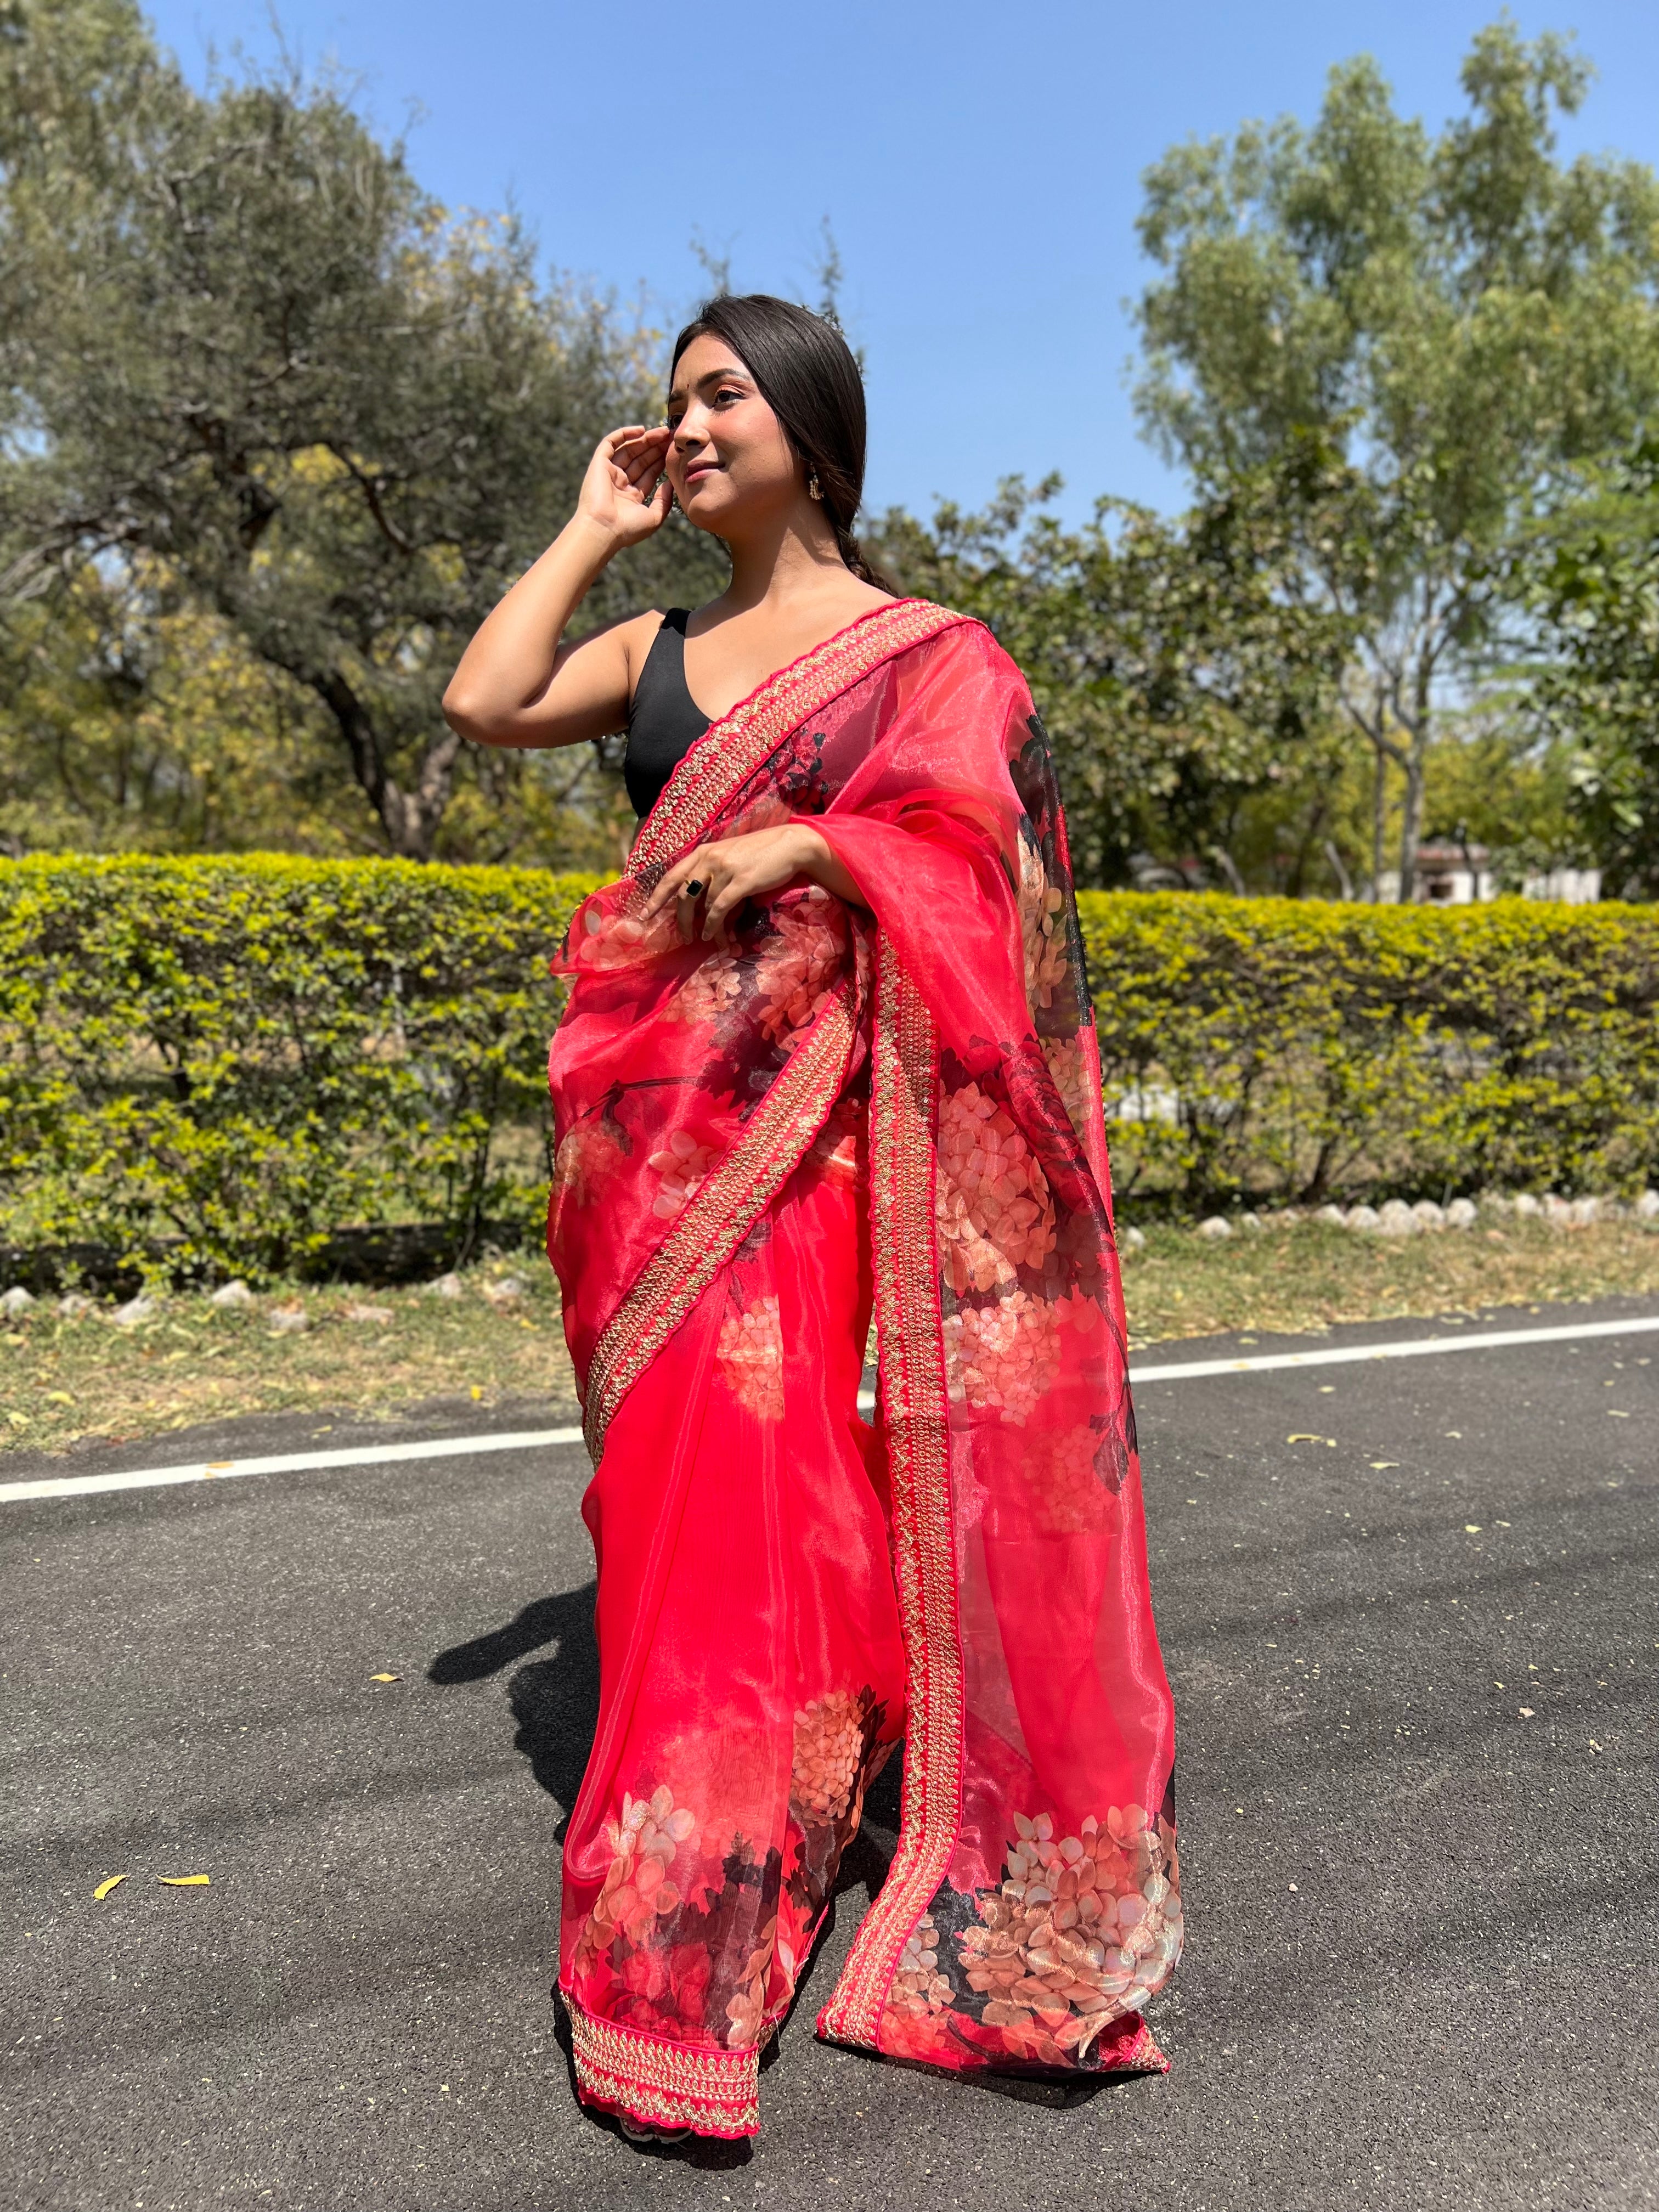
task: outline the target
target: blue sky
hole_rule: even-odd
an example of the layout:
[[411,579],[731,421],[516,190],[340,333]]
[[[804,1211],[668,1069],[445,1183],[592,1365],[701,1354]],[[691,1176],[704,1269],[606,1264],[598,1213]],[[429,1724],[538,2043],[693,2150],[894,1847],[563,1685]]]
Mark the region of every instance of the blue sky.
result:
[[[1329,65],[1360,50],[1378,57],[1404,109],[1437,125],[1460,104],[1455,70],[1472,34],[1498,8],[1461,0],[1164,0],[1162,6],[1047,0],[990,8],[981,0],[864,0],[816,8],[727,0],[719,8],[640,0],[627,9],[540,0],[459,8],[448,0],[277,0],[284,33],[307,65],[333,60],[361,82],[363,106],[386,131],[408,129],[412,166],[423,184],[449,205],[520,205],[553,264],[631,300],[643,292],[653,320],[672,329],[700,294],[694,235],[731,258],[733,286],[813,298],[821,223],[830,216],[845,264],[843,319],[866,352],[873,425],[866,501],[928,511],[937,495],[978,505],[1006,473],[1064,472],[1066,513],[1080,517],[1100,491],[1173,506],[1182,487],[1139,436],[1123,374],[1134,338],[1124,303],[1146,280],[1133,231],[1142,170],[1172,142],[1229,131],[1246,118],[1316,112]],[[1659,9],[1648,0],[1575,0],[1575,5],[1513,9],[1522,31],[1575,30],[1600,76],[1563,145],[1618,150],[1659,163]],[[210,46],[271,53],[267,0],[167,0],[150,11],[159,34],[198,79]]]

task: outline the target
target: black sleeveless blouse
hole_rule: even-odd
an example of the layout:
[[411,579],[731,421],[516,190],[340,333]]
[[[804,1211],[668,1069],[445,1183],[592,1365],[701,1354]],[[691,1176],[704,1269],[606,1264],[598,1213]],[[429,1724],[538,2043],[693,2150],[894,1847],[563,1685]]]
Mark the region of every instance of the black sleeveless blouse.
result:
[[641,820],[650,811],[681,758],[711,725],[688,692],[684,670],[684,641],[690,611],[673,608],[666,613],[645,662],[629,707],[623,773],[629,798]]

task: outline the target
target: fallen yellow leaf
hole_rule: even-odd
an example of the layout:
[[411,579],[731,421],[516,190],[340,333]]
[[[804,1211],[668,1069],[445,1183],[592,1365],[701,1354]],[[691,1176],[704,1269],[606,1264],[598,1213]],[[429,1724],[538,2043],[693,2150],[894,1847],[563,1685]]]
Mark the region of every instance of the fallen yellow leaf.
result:
[[70,1394],[62,1391],[52,1391],[46,1394],[46,1403],[66,1406],[74,1406],[75,1401]]
[[1480,1524],[1464,1524],[1464,1532],[1470,1534],[1482,1533]]
[[1310,1432],[1297,1432],[1286,1437],[1287,1443],[1308,1441],[1319,1443],[1334,1447],[1336,1440]]
[[94,1894],[95,1901],[102,1901],[112,1892],[115,1887],[127,1878],[126,1873],[120,1873],[106,1878],[94,1890]]
[[372,1675],[369,1679],[373,1681],[382,1683],[392,1683],[401,1680],[401,1676],[394,1673],[382,1672]]
[[483,1395],[483,1387],[475,1384],[471,1387],[471,1397],[475,1401],[481,1401]]
[[157,1877],[161,1886],[179,1887],[210,1886],[210,1877],[204,1873],[179,1877]]
[[1396,1468],[1401,1463],[1379,1461],[1370,1463],[1372,1471],[1381,1471]]

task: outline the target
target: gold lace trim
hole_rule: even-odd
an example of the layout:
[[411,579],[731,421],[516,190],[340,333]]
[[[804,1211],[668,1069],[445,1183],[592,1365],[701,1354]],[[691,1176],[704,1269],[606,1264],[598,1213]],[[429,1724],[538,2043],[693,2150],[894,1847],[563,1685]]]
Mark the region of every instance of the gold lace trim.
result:
[[822,2036],[877,2049],[881,2014],[904,1943],[946,1875],[959,1826],[963,1781],[963,1674],[960,1646],[933,1186],[937,1043],[933,1019],[884,936],[874,1027],[871,1149],[872,1206],[880,1358],[880,1390],[890,1477],[895,1555],[907,1666],[907,1719],[901,1835],[888,1877],[857,1934],[847,1963],[817,2026]]
[[887,659],[969,617],[927,601],[908,600],[876,609],[778,672],[701,736],[680,761],[635,840],[623,880],[665,867],[694,846],[727,802],[798,725]]
[[607,1428],[623,1397],[688,1315],[817,1138],[840,1094],[855,1040],[855,977],[848,975],[775,1079],[723,1163],[703,1183],[640,1273],[600,1334],[586,1378],[584,1434],[596,1467]]
[[588,2014],[567,1996],[579,2088],[587,2100],[619,2109],[643,2123],[668,2127],[690,2127],[701,2133],[732,2136],[753,2135],[759,2129],[758,2045],[728,2052],[699,2050],[635,2032]]

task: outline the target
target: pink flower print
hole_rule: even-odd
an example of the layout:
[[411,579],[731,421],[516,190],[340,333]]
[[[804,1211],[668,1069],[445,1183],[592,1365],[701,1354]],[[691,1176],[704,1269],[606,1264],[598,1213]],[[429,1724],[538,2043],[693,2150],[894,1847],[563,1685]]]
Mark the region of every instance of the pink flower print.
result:
[[1033,1011],[1049,1008],[1066,981],[1069,965],[1061,921],[1065,902],[1064,893],[1048,882],[1039,852],[1023,846],[1019,902],[1025,965],[1027,1000]]
[[965,1307],[944,1320],[947,1386],[951,1401],[996,1411],[1002,1419],[1022,1427],[1055,1378],[1060,1352],[1054,1310],[1047,1301],[1018,1291],[986,1307]]
[[1084,1140],[1088,1125],[1090,1078],[1082,1046],[1076,1037],[1042,1040],[1042,1050],[1050,1074],[1073,1127],[1080,1142]]
[[759,2041],[765,2010],[766,1987],[773,1958],[776,1929],[775,1917],[762,1928],[738,1976],[737,1991],[727,2004],[728,2028],[726,2039],[731,2048],[748,2047]]
[[716,1147],[702,1145],[685,1129],[676,1130],[662,1148],[649,1156],[647,1164],[661,1176],[661,1186],[652,1208],[654,1216],[665,1220],[675,1218],[701,1186],[715,1157]]
[[578,1206],[587,1205],[623,1156],[616,1139],[601,1121],[589,1121],[575,1124],[561,1140],[556,1152],[550,1196],[556,1208],[566,1203]]
[[693,1024],[716,1019],[736,1006],[742,997],[744,986],[743,973],[736,955],[711,950],[686,979],[672,999],[667,1010],[673,1018]]
[[1077,1834],[1056,1839],[1052,1817],[1014,1815],[1017,1838],[1007,1849],[1005,1881],[976,1898],[981,1926],[965,1929],[960,1940],[961,1961],[969,1988],[988,1998],[981,2015],[985,2025],[1002,2029],[1008,2049],[1030,2056],[1041,2038],[1081,2056],[1109,2021],[1142,2006],[1170,1973],[1179,1954],[1182,1931],[1173,1830],[1161,1820],[1154,1831],[1141,1807],[1109,1808],[1104,1823],[1085,1817]]
[[655,1922],[677,1911],[681,1893],[669,1875],[678,1851],[696,1831],[695,1815],[684,1807],[676,1808],[669,1787],[660,1784],[648,1799],[623,1795],[621,1819],[607,1825],[606,1836],[614,1853],[599,1897],[584,1923],[578,1944],[578,1969],[604,1955],[619,1937],[637,1947],[653,1929]]
[[670,949],[679,942],[672,912],[665,910],[647,923],[630,912],[621,910],[610,903],[610,895],[601,893],[587,901],[579,914],[579,927],[571,932],[569,955],[579,965],[602,971],[640,964]]
[[948,1977],[939,1972],[940,1936],[931,1914],[924,1914],[903,1945],[887,2002],[896,2011],[908,2016],[925,2016],[939,2012],[950,2001],[954,1992]]
[[986,1291],[1013,1283],[1017,1267],[1038,1267],[1055,1244],[1054,1210],[1043,1172],[1007,1112],[975,1084],[940,1092],[935,1212],[946,1280],[959,1295],[969,1290]]
[[783,1352],[778,1297],[773,1296],[759,1297],[752,1305],[727,1314],[722,1322],[716,1354],[726,1383],[738,1402],[763,1421],[781,1420],[784,1413]]
[[1103,1439],[1086,1425],[1033,1437],[1023,1452],[1022,1472],[1031,1490],[1033,1505],[1043,1525],[1054,1530],[1075,1532],[1100,1527],[1112,1510],[1113,1489],[1099,1475],[1095,1461]]
[[790,1802],[803,1827],[832,1825],[845,1818],[852,1802],[864,1759],[866,1722],[874,1700],[867,1689],[858,1697],[843,1691],[828,1692],[795,1712]]
[[788,1042],[792,1033],[804,1029],[822,1008],[840,977],[847,947],[846,911],[818,885],[805,895],[771,908],[772,930],[755,955],[755,985],[760,1004],[760,1027],[770,1041]]

